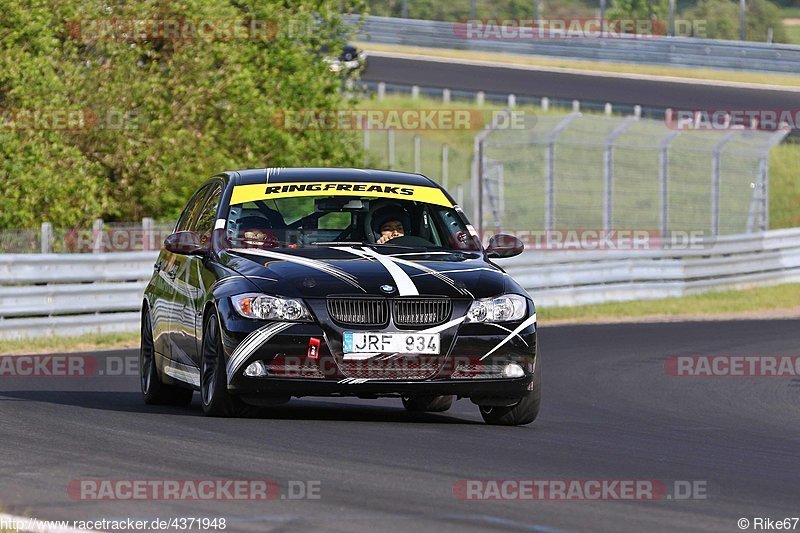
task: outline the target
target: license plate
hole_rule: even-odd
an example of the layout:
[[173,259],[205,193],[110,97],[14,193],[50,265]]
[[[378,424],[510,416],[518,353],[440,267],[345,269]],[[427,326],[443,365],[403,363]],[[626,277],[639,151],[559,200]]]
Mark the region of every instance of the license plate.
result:
[[440,338],[439,333],[381,333],[359,332],[344,332],[343,353],[403,353],[426,354],[440,354]]

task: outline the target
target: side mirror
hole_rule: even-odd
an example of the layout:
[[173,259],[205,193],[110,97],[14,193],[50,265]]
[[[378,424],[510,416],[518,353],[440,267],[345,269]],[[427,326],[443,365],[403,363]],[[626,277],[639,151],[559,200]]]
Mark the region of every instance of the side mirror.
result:
[[506,234],[496,234],[490,238],[486,251],[487,257],[492,258],[509,258],[520,254],[524,248],[524,244],[521,240],[514,236]]
[[191,231],[180,231],[170,235],[165,239],[164,244],[165,249],[170,252],[183,255],[199,255],[207,251],[207,247],[195,232]]

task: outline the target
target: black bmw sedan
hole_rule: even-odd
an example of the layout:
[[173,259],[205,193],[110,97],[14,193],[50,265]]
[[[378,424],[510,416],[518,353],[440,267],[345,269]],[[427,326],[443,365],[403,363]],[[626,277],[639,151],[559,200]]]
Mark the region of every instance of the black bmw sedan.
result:
[[140,361],[142,393],[147,404],[188,404],[199,389],[204,413],[213,416],[235,416],[304,396],[399,397],[408,410],[444,412],[455,399],[470,398],[489,424],[517,425],[531,423],[539,413],[541,372],[536,343],[536,311],[529,294],[490,260],[520,254],[523,243],[511,236],[495,235],[485,246],[449,193],[423,175],[378,170],[297,168],[232,171],[212,177],[192,196],[160,253],[143,299]]

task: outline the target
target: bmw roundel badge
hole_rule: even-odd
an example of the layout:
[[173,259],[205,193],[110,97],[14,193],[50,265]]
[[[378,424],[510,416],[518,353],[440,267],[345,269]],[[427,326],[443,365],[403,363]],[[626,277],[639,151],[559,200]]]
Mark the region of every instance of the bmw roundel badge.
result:
[[395,288],[391,285],[386,284],[386,285],[379,286],[381,290],[386,293],[391,293],[395,291]]

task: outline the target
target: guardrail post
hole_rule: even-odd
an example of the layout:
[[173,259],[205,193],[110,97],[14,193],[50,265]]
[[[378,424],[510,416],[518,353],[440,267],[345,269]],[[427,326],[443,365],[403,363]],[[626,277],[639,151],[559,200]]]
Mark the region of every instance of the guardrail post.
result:
[[104,221],[98,217],[93,223],[93,234],[92,253],[97,254],[103,252],[103,245]]
[[420,89],[418,85],[413,85],[411,89],[411,96],[412,100],[415,100],[419,98],[419,93]]
[[642,117],[641,116],[642,109],[641,105],[638,105],[638,104],[634,106],[634,115],[637,119]]
[[716,237],[719,233],[720,211],[720,194],[721,172],[721,154],[724,148],[729,142],[735,138],[738,132],[732,131],[726,134],[712,149],[712,170],[711,193],[711,235]]
[[507,98],[507,106],[508,108],[512,108],[516,106],[516,98],[514,94],[509,94]]
[[573,112],[579,112],[580,110],[580,101],[578,100],[573,100],[572,103],[572,108]]
[[42,222],[41,227],[41,231],[40,252],[43,254],[47,254],[52,252],[53,231],[51,222]]
[[680,131],[672,131],[660,142],[659,161],[660,204],[660,227],[662,240],[666,238],[669,227],[669,150],[669,146],[674,139],[680,134]]
[[449,148],[446,143],[442,145],[441,166],[441,183],[443,188],[447,189],[448,183],[448,170],[449,172],[448,164]]
[[606,139],[604,153],[604,205],[603,228],[606,231],[610,230],[612,225],[613,207],[613,144],[616,140],[630,124],[639,118],[634,115],[628,117],[612,131]]
[[485,102],[485,95],[484,91],[478,91],[476,94],[476,105],[481,106],[483,106]]
[[605,115],[611,115],[612,113],[612,104],[607,102],[606,104],[605,102],[604,111]]
[[156,250],[155,241],[154,222],[152,218],[148,217],[143,217],[141,222],[142,226],[142,242],[143,250],[145,251]]
[[543,97],[541,100],[541,107],[542,111],[546,113],[547,112],[549,111],[549,105],[550,101],[548,97]]
[[377,86],[377,101],[381,101],[385,98],[386,86],[385,82],[379,82]]
[[545,230],[553,230],[555,223],[555,143],[559,134],[582,114],[575,112],[562,119],[550,133],[545,141],[547,146],[545,150]]
[[450,89],[446,88],[442,90],[442,99],[443,103],[449,103],[451,99],[451,93]]
[[414,143],[414,165],[415,173],[421,173],[421,140],[419,134],[415,134],[413,139]]
[[389,128],[387,136],[388,148],[388,162],[389,168],[391,171],[394,167],[395,159],[395,131],[393,128]]

